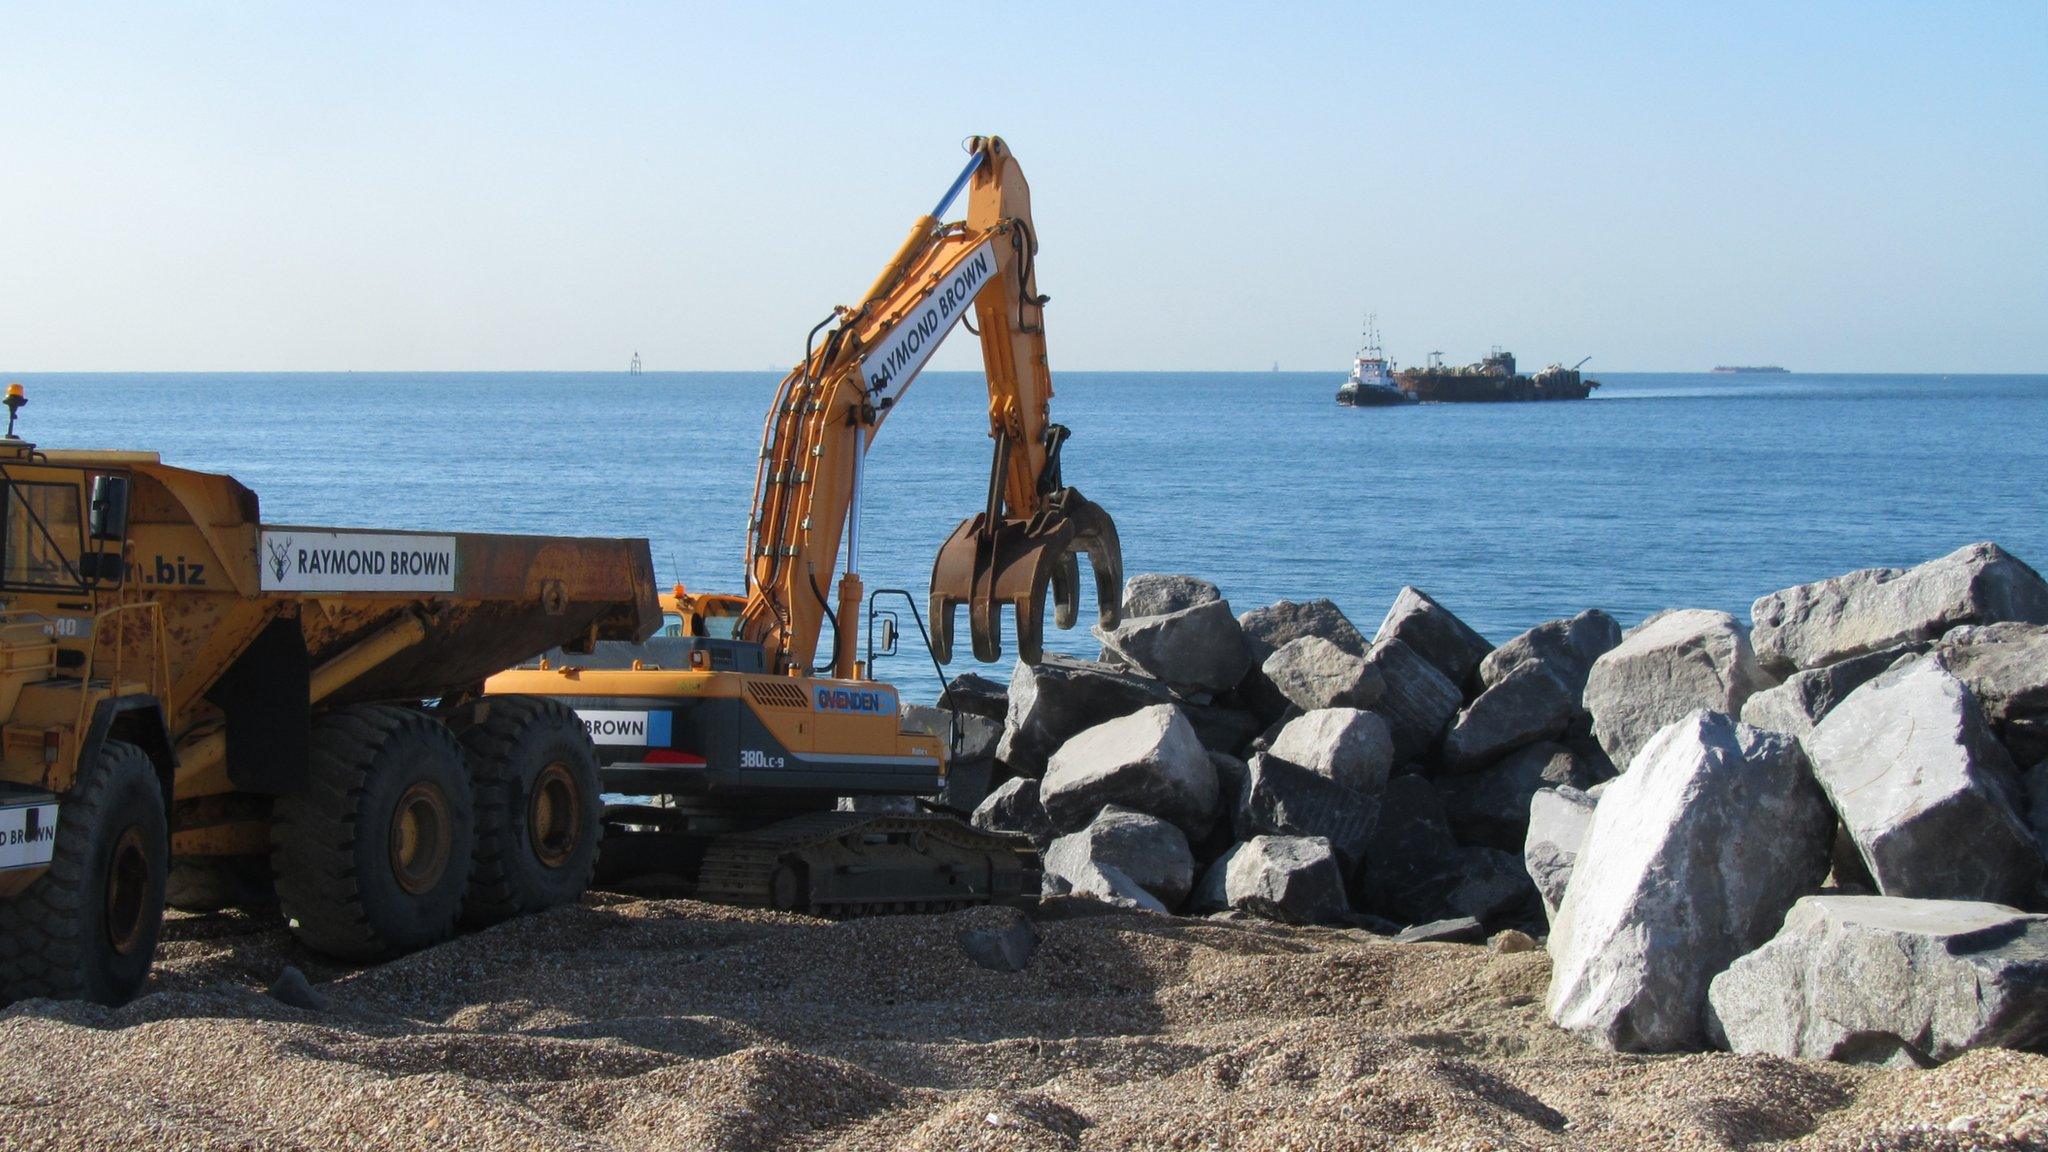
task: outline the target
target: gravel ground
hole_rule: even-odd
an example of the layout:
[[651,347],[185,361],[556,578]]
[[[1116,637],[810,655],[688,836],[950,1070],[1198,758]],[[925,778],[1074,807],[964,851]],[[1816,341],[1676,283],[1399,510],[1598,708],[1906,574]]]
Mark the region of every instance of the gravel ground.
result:
[[[375,968],[339,969],[298,948],[276,922],[237,915],[176,918],[149,994],[119,1011],[33,1000],[0,1012],[0,1148],[877,1149],[1249,1148],[2037,1148],[2048,1146],[2048,1056],[1978,1051],[1934,1071],[1873,1070],[1724,1054],[1626,1058],[1594,1050],[1549,1027],[1541,1012],[1547,958],[1459,945],[1395,945],[1362,933],[1111,914],[1040,920],[1040,952],[1025,973],[990,972],[969,962],[955,940],[961,928],[1004,924],[1002,909],[845,923],[604,895]],[[331,1002],[320,1014],[282,1006],[260,992],[285,963],[300,965]]]

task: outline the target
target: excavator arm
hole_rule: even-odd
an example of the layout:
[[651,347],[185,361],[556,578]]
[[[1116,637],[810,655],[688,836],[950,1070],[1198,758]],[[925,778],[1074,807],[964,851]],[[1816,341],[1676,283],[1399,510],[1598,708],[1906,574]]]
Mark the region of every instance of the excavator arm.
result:
[[[1051,382],[1043,323],[1046,298],[1038,293],[1028,184],[1008,147],[996,136],[969,140],[970,162],[933,211],[917,220],[905,241],[858,305],[840,307],[813,331],[803,362],[782,380],[765,424],[747,545],[748,594],[738,634],[763,645],[771,669],[810,673],[824,622],[834,621],[833,675],[848,679],[863,674],[855,653],[863,587],[859,578],[860,496],[864,458],[874,437],[944,337],[972,311],[985,362],[993,455],[987,504],[953,531],[934,563],[929,605],[934,647],[949,662],[957,607],[968,607],[974,655],[985,662],[1001,656],[999,609],[1006,602],[1015,611],[1019,657],[1034,663],[1042,654],[1042,608],[1048,587],[1054,592],[1056,624],[1070,628],[1076,621],[1079,589],[1077,554],[1087,553],[1094,573],[1100,621],[1113,627],[1120,613],[1121,552],[1109,514],[1062,482],[1059,453],[1068,431],[1050,421]],[[967,219],[946,224],[941,219],[962,190],[968,194]],[[844,540],[845,570],[831,588]]]

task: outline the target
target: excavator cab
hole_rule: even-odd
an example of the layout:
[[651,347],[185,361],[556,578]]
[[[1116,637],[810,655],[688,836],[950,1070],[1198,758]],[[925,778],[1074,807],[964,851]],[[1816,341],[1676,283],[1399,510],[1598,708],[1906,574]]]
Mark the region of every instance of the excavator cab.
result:
[[716,593],[689,593],[683,584],[677,583],[672,592],[660,594],[659,600],[664,620],[657,634],[672,637],[699,637],[726,640],[735,638],[746,598],[730,594]]

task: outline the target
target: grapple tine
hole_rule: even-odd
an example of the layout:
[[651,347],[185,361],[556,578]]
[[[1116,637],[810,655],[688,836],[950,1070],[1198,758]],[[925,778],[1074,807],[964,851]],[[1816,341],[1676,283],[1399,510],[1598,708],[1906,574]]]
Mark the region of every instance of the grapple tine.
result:
[[995,519],[983,512],[961,523],[942,546],[934,565],[929,603],[932,636],[941,662],[952,660],[954,610],[966,604],[975,659],[991,663],[1002,656],[1000,607],[1007,602],[1015,615],[1019,657],[1030,664],[1043,657],[1043,609],[1048,588],[1055,596],[1055,623],[1066,629],[1077,621],[1079,580],[1075,553],[1087,551],[1096,581],[1099,621],[1113,627],[1120,617],[1122,561],[1114,523],[1105,511],[1071,489],[1062,489],[1041,512],[1028,519]]
[[1121,617],[1121,593],[1124,581],[1120,542],[1114,521],[1105,509],[1084,497],[1076,490],[1069,488],[1059,493],[1059,504],[1065,517],[1073,527],[1073,537],[1068,546],[1069,555],[1076,552],[1086,552],[1095,578],[1098,622],[1104,628],[1116,627]]
[[1064,630],[1072,628],[1077,621],[1079,580],[1077,563],[1074,552],[1068,551],[1060,558],[1052,574],[1052,588],[1054,604],[1054,619],[1056,626]]

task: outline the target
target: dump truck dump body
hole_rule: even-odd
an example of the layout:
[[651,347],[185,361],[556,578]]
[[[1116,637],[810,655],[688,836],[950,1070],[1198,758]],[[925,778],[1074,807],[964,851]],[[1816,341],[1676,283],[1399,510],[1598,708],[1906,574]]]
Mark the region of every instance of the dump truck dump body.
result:
[[[156,655],[153,616],[128,606],[154,603],[161,615],[162,706],[174,745],[187,751],[194,732],[222,719],[234,725],[234,701],[261,697],[270,709],[291,698],[284,685],[298,682],[397,622],[416,619],[420,635],[377,660],[354,667],[322,698],[325,703],[438,699],[549,647],[645,637],[661,619],[645,540],[422,532],[261,524],[256,494],[228,476],[171,467],[144,453],[49,452],[32,464],[8,464],[8,489],[34,484],[69,487],[83,509],[93,476],[126,476],[130,483],[128,536],[119,580],[75,581],[76,587],[16,588],[0,582],[13,607],[44,618],[104,666],[110,659],[125,672],[148,668]],[[18,765],[9,757],[0,778],[61,791],[70,785],[64,765]],[[181,755],[179,799],[229,790],[205,771],[210,765]],[[102,635],[101,613],[122,608],[118,635]],[[231,738],[226,750],[232,764],[260,753]],[[41,567],[63,581],[69,572],[47,559]],[[71,516],[45,521],[56,536]]]
[[352,530],[264,526],[264,543],[295,546],[309,534],[346,545],[371,538],[370,548],[388,555],[396,547],[425,555],[430,571],[447,572],[445,592],[423,587],[441,578],[423,574],[415,591],[266,591],[266,597],[300,603],[313,596],[319,611],[300,613],[309,656],[317,664],[345,650],[397,613],[416,606],[429,618],[424,639],[366,672],[335,693],[335,702],[435,697],[453,689],[473,686],[509,663],[566,643],[638,638],[651,631],[660,617],[645,540],[547,537],[490,534],[364,533]]

